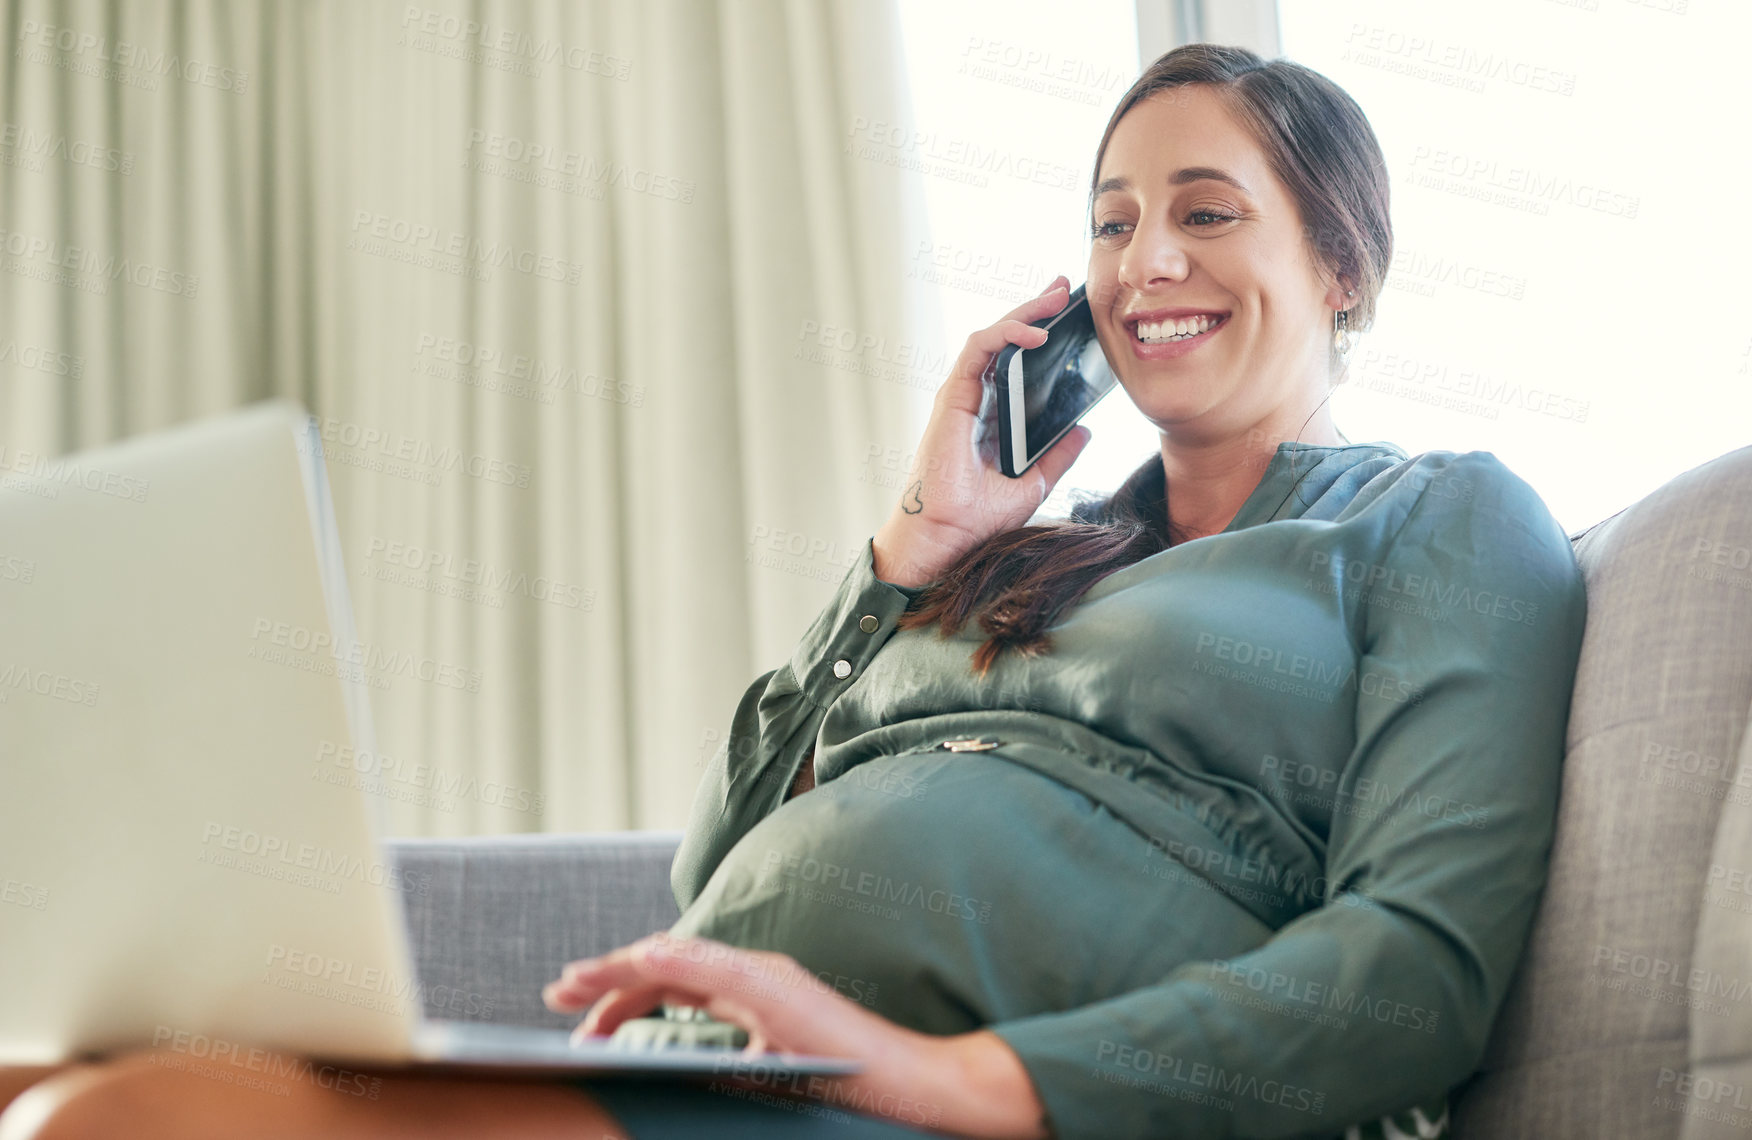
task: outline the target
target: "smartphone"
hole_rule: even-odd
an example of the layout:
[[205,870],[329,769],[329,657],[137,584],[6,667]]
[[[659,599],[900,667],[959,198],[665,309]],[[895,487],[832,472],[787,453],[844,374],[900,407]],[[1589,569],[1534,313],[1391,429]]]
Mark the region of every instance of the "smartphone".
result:
[[978,415],[978,446],[1007,477],[1018,478],[1118,382],[1098,339],[1083,284],[1069,294],[1066,306],[1051,318],[1033,323],[1048,331],[1048,339],[1038,348],[1024,349],[1012,343],[995,355],[983,377],[981,408]]

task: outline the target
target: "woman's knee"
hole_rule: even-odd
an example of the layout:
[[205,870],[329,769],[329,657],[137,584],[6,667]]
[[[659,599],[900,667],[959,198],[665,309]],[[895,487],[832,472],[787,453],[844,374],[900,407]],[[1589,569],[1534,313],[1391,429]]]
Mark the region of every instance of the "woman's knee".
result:
[[98,1101],[107,1098],[106,1090],[116,1075],[107,1064],[79,1064],[46,1069],[25,1087],[17,1089],[0,1111],[0,1140],[54,1140],[65,1137],[102,1135],[100,1124],[106,1121],[114,1128],[115,1120],[107,1116],[100,1118],[91,1111]]
[[4,1114],[6,1108],[12,1101],[31,1087],[70,1067],[66,1064],[45,1066],[0,1066],[0,1115]]
[[240,1121],[273,1122],[295,1130],[312,1122],[313,1098],[286,1094],[276,1098],[187,1071],[184,1056],[157,1049],[122,1055],[107,1061],[70,1066],[38,1082],[18,1096],[0,1117],[0,1140],[93,1140],[124,1135],[141,1140],[189,1140],[233,1134]]
[[31,1086],[0,1117],[0,1140],[107,1140],[120,1135],[140,1140],[228,1140],[247,1134],[263,1140],[324,1140],[467,1137],[471,1139],[587,1137],[591,1140],[627,1140],[626,1133],[605,1110],[577,1090],[550,1084],[447,1080],[427,1075],[358,1073],[351,1081],[326,1080],[329,1067],[264,1052],[262,1066],[251,1066],[247,1077],[227,1071],[212,1073],[189,1067],[186,1056],[156,1050],[66,1069]]

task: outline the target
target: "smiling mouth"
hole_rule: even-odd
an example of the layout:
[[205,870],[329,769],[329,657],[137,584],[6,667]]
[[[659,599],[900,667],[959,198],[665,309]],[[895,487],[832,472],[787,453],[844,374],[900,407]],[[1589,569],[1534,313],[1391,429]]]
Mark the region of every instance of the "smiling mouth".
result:
[[1149,322],[1138,322],[1132,326],[1133,336],[1141,343],[1147,345],[1169,344],[1193,339],[1223,325],[1229,317],[1225,314],[1220,316],[1202,315],[1195,317]]

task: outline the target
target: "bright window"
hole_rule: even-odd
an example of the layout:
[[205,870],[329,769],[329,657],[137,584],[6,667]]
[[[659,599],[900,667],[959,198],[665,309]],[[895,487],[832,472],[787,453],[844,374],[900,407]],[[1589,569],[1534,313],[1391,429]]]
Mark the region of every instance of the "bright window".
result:
[[[1354,440],[1389,439],[1412,451],[1490,449],[1538,489],[1562,524],[1572,531],[1614,512],[1683,470],[1752,441],[1752,214],[1745,205],[1752,160],[1738,123],[1752,96],[1740,56],[1752,36],[1752,6],[1684,0],[1491,0],[1412,6],[1385,0],[1283,0],[1282,51],[1345,87],[1369,116],[1389,160],[1396,255],[1375,329],[1358,343],[1349,379],[1334,398],[1339,426]],[[916,119],[944,156],[985,148],[1005,152],[997,165],[947,161],[920,174],[933,238],[909,256],[908,273],[941,321],[941,343],[952,358],[969,332],[989,324],[1060,271],[1080,282],[1088,259],[1084,207],[1094,150],[1113,105],[1139,71],[1132,4],[1115,0],[1082,4],[903,0],[902,11]],[[1096,435],[1066,485],[1108,491],[1157,446],[1155,431],[1117,391],[1087,419]]]
[[[1036,0],[902,0],[903,31],[917,130],[932,136],[930,146],[913,148],[927,167],[920,175],[932,239],[908,253],[907,278],[940,324],[941,345],[951,361],[969,334],[995,322],[1061,272],[1078,285],[1085,277],[1089,252],[1086,205],[1095,151],[1114,106],[1139,73],[1135,17],[1131,0],[1080,0],[1076,5]],[[1095,435],[1045,511],[1061,514],[1065,493],[1073,486],[1106,492],[1117,486],[1144,458],[1159,451],[1158,434],[1118,389],[1085,418]],[[920,394],[920,431],[933,393]]]
[[1410,449],[1490,449],[1538,489],[1565,528],[1578,529],[1620,509],[1684,470],[1752,441],[1752,289],[1746,282],[1752,223],[1745,192],[1752,166],[1740,121],[1752,95],[1742,56],[1752,30],[1752,6],[1684,0],[1470,0],[1465,4],[1411,5],[1375,0],[1288,0],[1280,6],[1284,54],[1332,78],[1360,103],[1381,140],[1392,180],[1395,259],[1375,332],[1364,338],[1335,408],[1352,439],[1388,437]]

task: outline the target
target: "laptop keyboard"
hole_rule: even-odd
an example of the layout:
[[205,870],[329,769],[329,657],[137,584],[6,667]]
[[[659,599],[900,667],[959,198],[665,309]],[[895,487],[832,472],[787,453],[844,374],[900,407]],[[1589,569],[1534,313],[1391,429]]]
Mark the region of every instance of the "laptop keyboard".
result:
[[673,1049],[743,1049],[749,1042],[748,1032],[740,1026],[710,1018],[698,1011],[690,1010],[688,1015],[635,1018],[622,1023],[610,1037],[609,1047],[634,1052],[655,1052]]

